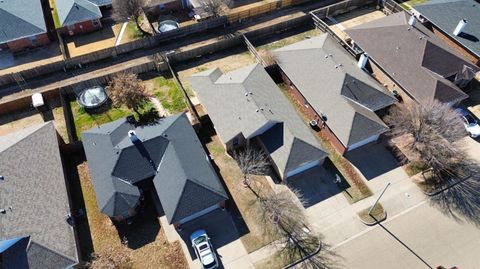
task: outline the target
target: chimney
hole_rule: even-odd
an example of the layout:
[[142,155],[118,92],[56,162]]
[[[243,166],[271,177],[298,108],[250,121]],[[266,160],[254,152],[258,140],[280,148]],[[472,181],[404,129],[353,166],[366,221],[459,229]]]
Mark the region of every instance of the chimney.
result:
[[367,63],[368,59],[368,55],[367,53],[363,53],[360,57],[359,62],[358,60],[358,65],[357,65],[360,69],[364,69]]
[[417,20],[415,16],[416,15],[412,15],[409,20],[408,23],[409,25],[413,27],[415,24]]
[[460,20],[458,24],[455,29],[454,28],[453,34],[456,36],[460,35],[466,26],[468,22],[466,19],[461,19],[463,20]]

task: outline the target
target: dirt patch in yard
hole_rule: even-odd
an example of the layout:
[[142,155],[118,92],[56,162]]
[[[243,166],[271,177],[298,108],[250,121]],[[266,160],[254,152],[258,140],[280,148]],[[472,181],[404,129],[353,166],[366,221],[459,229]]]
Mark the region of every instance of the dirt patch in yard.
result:
[[69,55],[72,57],[78,56],[90,53],[95,51],[113,47],[120,32],[122,24],[117,24],[112,26],[105,26],[101,29],[97,31],[90,33],[65,38],[65,40]]
[[[153,269],[162,268],[166,268],[177,269],[188,268],[188,266],[179,242],[169,243],[162,228],[154,227],[148,223],[139,223],[140,225],[128,227],[133,235],[128,236],[128,245],[131,245],[133,240],[140,240],[145,237],[151,237],[151,231],[153,230],[155,236],[153,241],[138,247],[129,247],[128,251],[132,252],[134,268],[149,268]],[[87,162],[83,162],[77,166],[86,208],[94,249],[95,252],[100,252],[110,246],[117,247],[121,245],[122,241],[116,228],[107,216],[100,212],[97,206],[95,194],[88,170]],[[153,220],[154,225],[156,220]]]
[[[17,113],[8,115],[4,115],[0,116],[0,136],[20,130],[26,128],[43,123],[44,121],[42,117],[38,112],[34,111],[27,111],[29,112]],[[62,107],[58,107],[53,109],[52,109],[54,121],[54,125],[57,131],[64,140],[64,141],[68,143],[68,137],[65,120]]]

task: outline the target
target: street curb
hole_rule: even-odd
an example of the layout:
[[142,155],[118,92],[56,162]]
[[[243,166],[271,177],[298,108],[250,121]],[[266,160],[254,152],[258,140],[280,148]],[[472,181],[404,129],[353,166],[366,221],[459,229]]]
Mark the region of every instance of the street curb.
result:
[[384,208],[384,214],[381,219],[374,222],[367,222],[363,220],[359,216],[360,221],[364,224],[368,226],[373,226],[387,219],[387,212]]
[[428,196],[432,197],[437,195],[461,183],[462,183],[470,178],[471,177],[467,177],[452,184],[433,192],[427,192],[422,190],[423,193]]

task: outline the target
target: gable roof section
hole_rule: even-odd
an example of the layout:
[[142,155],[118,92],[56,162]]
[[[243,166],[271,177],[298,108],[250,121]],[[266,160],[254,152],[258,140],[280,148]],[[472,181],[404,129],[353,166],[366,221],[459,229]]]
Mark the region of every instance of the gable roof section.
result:
[[[385,132],[387,128],[374,112],[395,103],[396,99],[389,93],[380,87],[376,81],[362,70],[357,67],[356,61],[352,58],[329,35],[325,34],[318,37],[306,40],[275,50],[274,55],[280,67],[287,76],[291,80],[313,108],[320,114],[325,115],[327,119],[326,123],[346,148],[369,137]],[[369,128],[361,125],[368,122]]]
[[[480,28],[478,27],[480,24],[480,3],[473,0],[432,0],[426,3],[417,5],[413,8],[436,26],[442,30],[452,38],[456,40],[480,58]],[[460,20],[464,19],[464,18],[468,20],[468,24],[464,29],[464,34],[460,34],[459,36],[455,36],[453,32]]]
[[[185,114],[179,114],[160,120],[157,125],[137,127],[122,119],[91,129],[82,133],[82,138],[97,197],[97,203],[102,212],[112,217],[122,213],[136,205],[140,196],[138,184],[152,178],[163,208],[170,223],[175,222],[198,211],[228,198],[199,141]],[[200,197],[184,190],[192,182],[196,182],[200,186],[205,189],[203,193],[210,193],[210,197]],[[128,130],[134,130],[141,141],[143,149],[133,145],[128,135]],[[148,161],[153,159],[153,165]]]
[[[350,29],[346,32],[355,42],[359,46],[395,80],[397,84],[410,94],[415,100],[421,103],[430,101],[435,98],[444,102],[457,102],[468,97],[464,92],[446,79],[461,71],[466,66],[475,70],[480,70],[451,49],[442,41],[420,23],[416,23],[414,27],[409,27],[408,23],[409,15],[403,11]],[[437,87],[439,81],[447,87],[441,89]]]
[[288,164],[294,147],[294,141],[297,139],[309,144],[316,152],[310,155],[304,154],[295,155],[298,159],[290,163],[305,163],[323,158],[327,155],[312,133],[261,65],[255,64],[224,74],[218,69],[208,70],[191,76],[190,80],[194,89],[197,93],[209,115],[222,141],[227,142],[240,133],[247,138],[258,136],[262,141],[278,169],[285,175],[287,170],[292,169]]
[[53,122],[49,122],[25,129],[15,133],[0,137],[0,170],[5,179],[0,184],[0,197],[1,207],[12,208],[0,217],[0,240],[29,236],[31,240],[30,246],[34,243],[42,246],[37,255],[32,256],[28,253],[30,268],[36,264],[43,264],[45,268],[58,268],[55,260],[50,258],[46,253],[55,253],[67,260],[67,266],[77,263],[77,248],[73,230],[66,220],[66,216],[71,212],[67,192],[57,137]]
[[0,2],[0,44],[3,43],[41,34],[46,32],[46,26],[43,14],[43,12],[40,0],[4,0]]
[[91,20],[100,19],[102,16],[101,12],[98,6],[88,0],[56,0],[55,3],[61,26],[69,26],[78,23]]
[[105,6],[112,5],[112,0],[87,0],[90,2],[96,5],[97,6],[102,7],[100,6]]

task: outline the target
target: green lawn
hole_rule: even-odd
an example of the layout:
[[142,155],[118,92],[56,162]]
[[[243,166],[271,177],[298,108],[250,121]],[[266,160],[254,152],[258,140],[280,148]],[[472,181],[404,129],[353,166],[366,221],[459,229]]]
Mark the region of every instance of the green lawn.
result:
[[182,92],[176,84],[173,79],[167,79],[162,76],[159,76],[153,80],[153,91],[158,100],[160,101],[165,110],[166,110],[171,114],[173,114],[185,111],[187,108],[186,102]]
[[[97,126],[126,117],[130,115],[134,115],[138,121],[138,116],[131,110],[123,106],[118,108],[111,107],[108,111],[98,114],[89,114],[75,101],[70,102],[72,110],[77,136],[80,140],[80,133],[93,127]],[[153,107],[153,104],[147,103],[144,108],[140,110],[140,113],[148,111]]]
[[414,6],[420,4],[428,2],[430,0],[408,0],[410,1],[406,1],[400,4],[404,9],[409,10]]
[[130,41],[138,39],[143,38],[143,34],[139,31],[135,23],[130,21],[129,21],[125,30],[125,34],[127,38],[127,41]]

